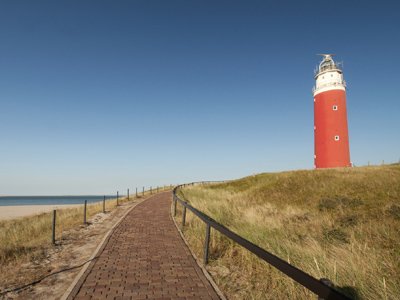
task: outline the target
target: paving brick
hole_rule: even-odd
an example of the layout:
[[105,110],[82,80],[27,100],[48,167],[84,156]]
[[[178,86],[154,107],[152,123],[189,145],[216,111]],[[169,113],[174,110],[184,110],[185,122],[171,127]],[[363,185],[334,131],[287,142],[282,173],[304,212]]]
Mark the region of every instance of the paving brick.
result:
[[199,268],[186,245],[182,240],[170,216],[171,192],[155,195],[137,206],[129,213],[115,230],[97,261],[95,262],[85,280],[79,283],[79,290],[74,299],[192,299],[220,299]]

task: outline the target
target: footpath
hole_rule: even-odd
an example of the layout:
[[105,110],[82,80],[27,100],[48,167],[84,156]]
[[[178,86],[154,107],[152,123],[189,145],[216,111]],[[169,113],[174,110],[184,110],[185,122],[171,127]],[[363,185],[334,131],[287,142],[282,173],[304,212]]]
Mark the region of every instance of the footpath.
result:
[[77,282],[68,298],[77,300],[88,299],[220,299],[210,283],[203,274],[177,230],[170,215],[170,208],[172,197],[171,192],[165,192],[153,196],[138,205],[128,213],[116,228],[99,254],[97,259],[92,262],[86,272]]

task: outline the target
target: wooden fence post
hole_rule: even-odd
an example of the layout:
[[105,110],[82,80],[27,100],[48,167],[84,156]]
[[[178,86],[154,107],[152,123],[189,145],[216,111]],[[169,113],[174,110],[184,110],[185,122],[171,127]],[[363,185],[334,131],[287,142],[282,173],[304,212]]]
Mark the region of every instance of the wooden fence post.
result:
[[185,225],[186,219],[186,206],[183,206],[182,219],[182,223],[181,230],[183,231]]
[[[326,278],[321,278],[320,281],[325,285],[329,287],[333,288],[334,286],[333,282]],[[326,299],[318,296],[318,298],[316,299],[320,300],[324,300]]]
[[86,225],[87,223],[87,215],[86,217],[87,211],[87,200],[85,200],[84,203],[84,215],[83,224]]
[[56,210],[53,210],[52,228],[52,244],[55,245],[56,243],[55,232],[56,234]]
[[209,249],[210,235],[210,225],[208,224],[206,224],[206,232],[204,246],[204,252],[203,261],[204,265],[208,264]]
[[175,194],[174,196],[174,218],[176,216],[177,204],[177,200]]

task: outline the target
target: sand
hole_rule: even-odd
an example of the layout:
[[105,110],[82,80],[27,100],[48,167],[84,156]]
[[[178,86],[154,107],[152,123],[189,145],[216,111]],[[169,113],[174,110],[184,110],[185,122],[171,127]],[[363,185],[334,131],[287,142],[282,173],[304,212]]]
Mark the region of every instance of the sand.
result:
[[0,220],[6,220],[33,215],[39,214],[45,212],[49,212],[55,209],[62,209],[76,207],[81,205],[77,204],[68,204],[62,205],[58,204],[56,205],[32,205],[10,206],[0,206]]

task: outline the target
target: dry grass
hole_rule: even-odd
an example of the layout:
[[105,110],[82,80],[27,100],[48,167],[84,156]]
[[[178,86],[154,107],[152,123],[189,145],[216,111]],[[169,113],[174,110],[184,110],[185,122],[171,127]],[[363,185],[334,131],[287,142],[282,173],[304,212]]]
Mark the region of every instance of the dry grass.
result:
[[[400,299],[400,195],[400,164],[386,166],[290,172],[262,174],[223,184],[187,187],[179,193],[194,206],[249,240],[289,262],[317,278],[325,277],[330,279],[348,295],[355,299]],[[232,299],[309,299],[315,296],[279,272],[229,240],[213,231],[211,242],[211,260],[208,268],[223,291]],[[185,235],[196,254],[201,258],[205,227],[196,217],[189,213],[187,217],[188,225],[185,229]]]
[[[27,261],[39,259],[45,255],[46,249],[52,247],[51,243],[52,221],[52,213],[43,213],[38,215],[10,220],[0,221],[0,267],[11,264],[19,265]],[[56,239],[59,243],[62,239],[63,232],[83,225],[83,205],[76,208],[61,209],[57,211]],[[87,205],[87,220],[89,220],[97,214],[102,212],[103,206],[102,202],[92,203]],[[116,206],[116,199],[108,199],[106,202],[106,212],[113,210]],[[120,198],[119,203],[121,204],[127,201],[127,198]],[[144,196],[151,194],[147,191]],[[135,197],[131,195],[130,199],[133,200]],[[141,192],[139,197],[143,196]]]

